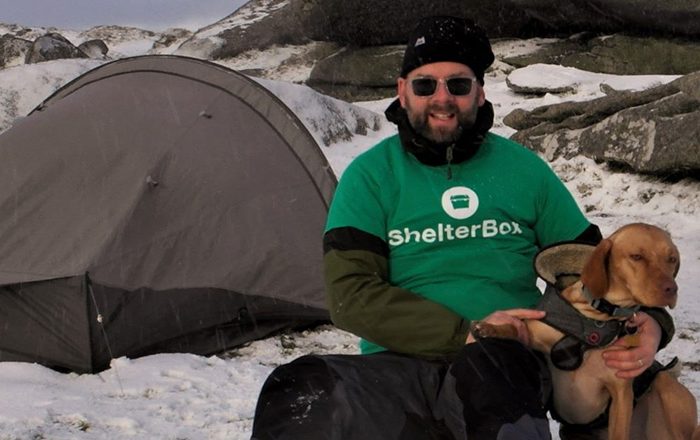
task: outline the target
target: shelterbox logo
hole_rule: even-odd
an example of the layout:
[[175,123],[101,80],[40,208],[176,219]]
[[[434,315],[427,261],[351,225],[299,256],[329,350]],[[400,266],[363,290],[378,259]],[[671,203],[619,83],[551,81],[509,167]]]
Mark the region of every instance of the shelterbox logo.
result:
[[[521,226],[517,222],[507,221],[500,222],[494,219],[487,219],[475,224],[465,225],[467,224],[457,225],[439,223],[434,227],[421,230],[414,230],[407,228],[390,230],[388,234],[390,246],[396,247],[408,243],[430,243],[457,240],[462,240],[470,238],[489,238],[501,235],[518,235],[523,233]],[[445,191],[442,196],[441,202],[443,210],[451,217],[458,220],[464,220],[475,214],[479,206],[479,199],[476,193],[468,187],[452,187]]]
[[471,217],[477,210],[479,206],[479,199],[477,194],[469,188],[462,186],[457,187],[453,187],[445,191],[442,196],[442,206],[444,210],[450,217],[461,220]]

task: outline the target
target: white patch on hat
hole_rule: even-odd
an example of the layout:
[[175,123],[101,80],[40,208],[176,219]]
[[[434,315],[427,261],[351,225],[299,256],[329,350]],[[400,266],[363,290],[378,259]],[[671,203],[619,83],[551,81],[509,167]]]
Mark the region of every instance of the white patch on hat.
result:
[[414,47],[416,47],[425,44],[425,37],[421,37],[417,39],[414,45]]

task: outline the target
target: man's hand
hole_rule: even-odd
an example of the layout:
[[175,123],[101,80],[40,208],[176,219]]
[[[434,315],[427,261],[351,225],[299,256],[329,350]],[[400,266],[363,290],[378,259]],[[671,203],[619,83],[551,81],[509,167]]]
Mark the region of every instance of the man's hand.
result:
[[638,376],[652,364],[661,340],[662,334],[660,325],[652,318],[647,314],[643,312],[639,312],[631,319],[631,324],[636,325],[639,344],[634,347],[628,347],[627,343],[623,337],[619,339],[608,349],[604,351],[603,356],[608,367],[618,370],[616,376],[620,378],[631,379]]
[[[480,322],[488,323],[494,325],[501,325],[508,324],[513,326],[517,331],[519,341],[525,345],[529,345],[529,333],[523,319],[541,319],[547,314],[543,311],[528,309],[511,309],[507,310],[494,312],[483,319]],[[469,344],[477,341],[470,332],[465,343]]]

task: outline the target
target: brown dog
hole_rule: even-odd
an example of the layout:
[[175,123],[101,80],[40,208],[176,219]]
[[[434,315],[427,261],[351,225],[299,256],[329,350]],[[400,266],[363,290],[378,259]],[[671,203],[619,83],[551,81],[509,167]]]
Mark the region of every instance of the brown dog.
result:
[[[615,440],[633,440],[700,439],[700,429],[697,425],[697,408],[694,396],[667,371],[659,372],[648,390],[633,408],[633,389],[631,380],[616,377],[613,369],[607,367],[602,357],[603,347],[586,350],[573,369],[565,370],[555,367],[552,361],[553,348],[566,337],[564,333],[539,320],[525,320],[532,347],[548,356],[553,383],[553,405],[560,417],[572,424],[587,424],[603,414],[610,402],[607,437],[604,430],[595,434],[576,438],[595,438]],[[679,254],[668,233],[654,226],[638,223],[624,226],[594,248],[582,270],[580,279],[563,290],[559,295],[582,315],[598,323],[618,324],[609,321],[628,319],[632,314],[635,306],[662,307],[674,307],[677,299],[677,286],[674,279],[680,265]],[[472,327],[477,337],[494,337],[517,338],[517,331],[513,326],[476,323]],[[602,311],[598,306],[601,299],[626,313],[610,313],[610,309]],[[637,344],[633,336],[623,336],[631,347]]]

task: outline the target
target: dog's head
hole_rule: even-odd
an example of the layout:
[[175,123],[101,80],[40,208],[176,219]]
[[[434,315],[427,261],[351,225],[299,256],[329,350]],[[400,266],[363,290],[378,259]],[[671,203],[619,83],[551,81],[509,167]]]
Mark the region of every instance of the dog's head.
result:
[[604,298],[610,302],[622,306],[642,305],[652,307],[674,307],[677,300],[677,285],[674,279],[679,270],[680,258],[678,250],[667,232],[655,226],[641,223],[625,225],[598,244],[582,271],[581,280],[594,298]]

